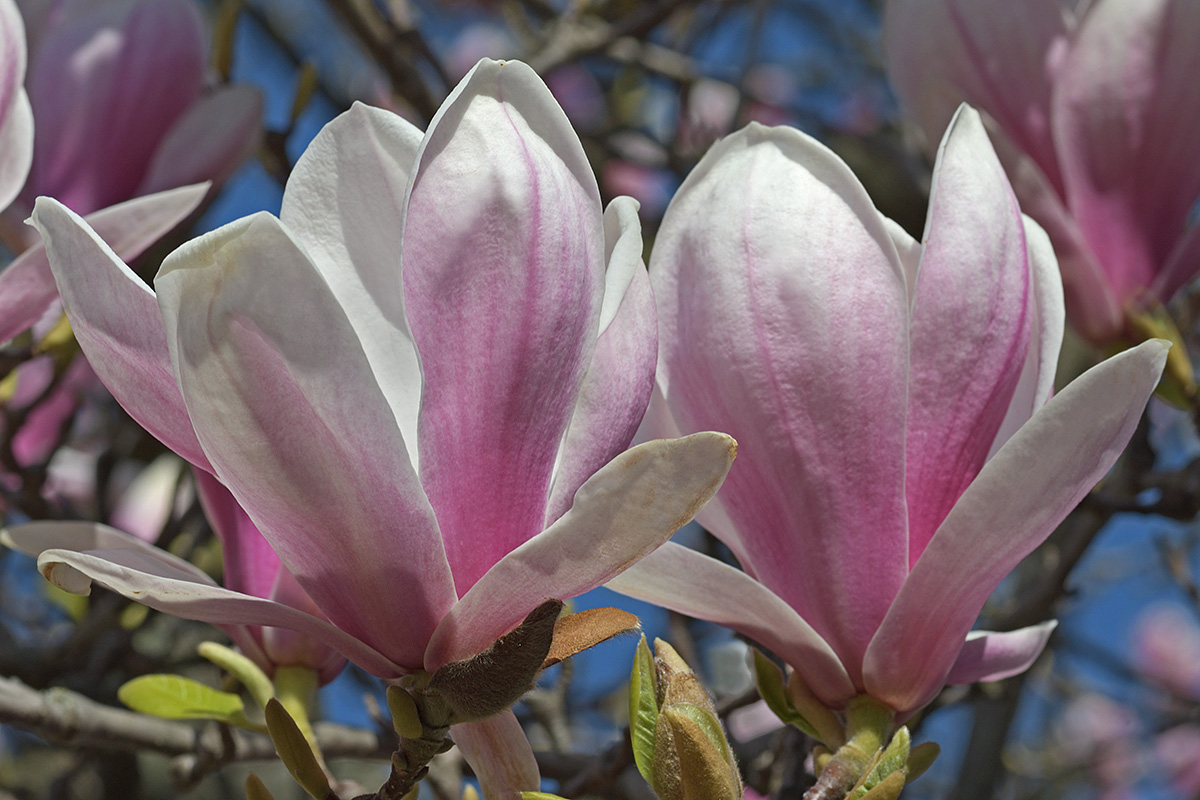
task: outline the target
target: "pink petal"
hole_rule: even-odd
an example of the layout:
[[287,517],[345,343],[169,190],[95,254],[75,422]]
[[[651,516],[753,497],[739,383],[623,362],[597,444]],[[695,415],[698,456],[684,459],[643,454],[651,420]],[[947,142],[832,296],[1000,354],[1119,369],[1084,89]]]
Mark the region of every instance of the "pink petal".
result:
[[659,384],[681,430],[726,430],[743,445],[720,499],[741,538],[727,541],[749,572],[801,613],[854,673],[872,634],[905,577],[904,436],[908,352],[908,310],[905,277],[887,228],[849,168],[825,147],[795,130],[752,125],[715,145],[686,180],[667,213],[655,245],[650,272],[660,320]]
[[530,745],[512,710],[478,722],[466,723],[451,726],[451,736],[479,780],[482,794],[484,798],[517,798],[520,791],[536,791],[540,789],[540,773]]
[[591,477],[576,493],[573,507],[549,528],[512,551],[491,568],[448,613],[431,640],[425,656],[425,668],[432,671],[449,662],[480,653],[548,598],[569,599],[605,583],[666,541],[717,491],[736,453],[736,444],[727,435],[707,432],[675,440],[659,440],[627,450]]
[[[131,550],[153,572],[204,587],[216,587],[215,582],[205,573],[194,565],[122,531],[102,524],[85,522],[38,521],[24,524],[0,531],[0,543],[33,557],[39,557],[47,551],[81,553],[92,551],[103,553]],[[235,620],[224,624],[217,622],[245,654],[261,666],[269,669],[271,664],[259,646],[258,641],[245,626]],[[90,590],[85,586],[79,593],[87,594]],[[141,597],[130,597],[140,602]]]
[[542,530],[553,466],[595,344],[603,290],[604,243],[598,188],[581,146],[562,110],[536,74],[523,63],[481,61],[440,108],[423,143],[405,217],[403,261],[406,307],[425,373],[420,416],[420,474],[441,525],[458,592],[463,594],[503,555]]
[[346,313],[304,251],[275,217],[260,213],[228,225],[183,245],[165,260],[155,283],[177,377],[196,433],[215,470],[313,600],[335,624],[408,668],[419,665],[429,635],[455,598],[435,519],[407,457],[405,444]]
[[281,567],[279,558],[245,511],[225,486],[214,476],[202,470],[195,470],[194,475],[198,496],[205,514],[221,544],[224,568],[223,583],[229,589],[256,597],[269,598]]
[[1023,153],[993,124],[989,126],[990,136],[1024,212],[1037,221],[1051,240],[1061,274],[1066,312],[1073,328],[1090,341],[1103,344],[1122,334],[1125,326],[1123,300],[1117,297],[1113,286],[1057,192],[1037,165]]
[[1113,357],[1085,373],[1048,402],[991,459],[959,499],[913,569],[869,647],[863,664],[866,692],[902,711],[917,709],[941,688],[966,635],[988,596],[1010,570],[1041,542],[1104,474],[1124,448],[1163,369],[1168,345],[1160,340],[1153,340]]
[[[183,461],[173,453],[163,453],[144,467],[121,494],[109,517],[110,523],[115,527],[130,533],[146,543],[153,544],[163,532],[176,503],[178,486],[185,467]],[[86,365],[86,359],[81,358],[76,362]],[[93,383],[96,377],[92,374]]]
[[1160,273],[1150,288],[1150,292],[1155,296],[1161,298],[1170,298],[1176,291],[1195,277],[1200,259],[1200,224],[1194,224],[1181,238],[1164,264]]
[[858,693],[846,669],[830,647],[810,625],[778,596],[743,572],[705,555],[673,543],[667,543],[608,582],[608,589],[682,613],[736,630],[773,651],[800,672],[806,683],[822,700],[835,708]]
[[[329,645],[304,633],[282,627],[267,627],[262,630],[263,649],[273,664],[282,665],[303,665],[318,670],[322,684],[331,681],[345,667],[346,659],[330,649]],[[323,614],[287,569],[281,567],[277,570],[275,583],[269,595],[270,599],[325,620]]]
[[1009,632],[971,631],[945,680],[948,685],[959,685],[980,682],[997,681],[1026,671],[1042,652],[1057,624],[1054,619],[1037,625]]
[[372,674],[384,678],[397,678],[407,672],[368,645],[322,620],[286,605],[234,592],[220,587],[199,582],[186,571],[174,568],[162,556],[128,549],[102,549],[89,552],[74,552],[67,550],[45,550],[39,558],[38,568],[50,582],[70,593],[87,594],[93,582],[164,613],[217,625],[256,625],[292,628],[326,644]]
[[[161,319],[153,292],[129,268],[84,220],[53,199],[39,198],[32,219],[46,243],[43,257],[49,260],[76,337],[97,374],[131,416],[176,453],[202,469],[211,469],[195,435],[174,379]],[[122,232],[120,244],[132,242],[145,245],[154,240],[142,234],[160,234],[161,213],[169,207],[190,209],[203,195],[205,186],[190,187],[138,200],[96,214],[98,225]]]
[[938,141],[960,103],[967,102],[992,117],[1019,148],[1028,153],[1049,178],[1052,186],[1059,186],[1058,170],[1049,122],[1053,74],[1068,30],[1066,13],[1060,0],[1010,0],[1004,3],[982,3],[975,0],[890,0],[885,7],[883,38],[889,76],[904,105],[921,126],[929,142]]
[[912,310],[906,477],[909,564],[915,563],[951,507],[982,466],[1011,401],[1029,349],[1033,303],[1030,272],[1021,213],[976,111],[964,105],[953,119],[939,150]]
[[570,507],[575,492],[586,479],[628,447],[644,416],[653,386],[657,352],[656,312],[648,276],[641,257],[642,241],[636,201],[623,196],[610,203],[604,217],[608,256],[605,297],[600,320],[601,332],[568,430],[551,491],[546,524],[553,522]]
[[417,465],[417,420],[422,382],[421,368],[405,315],[399,260],[404,196],[422,135],[415,127],[393,113],[358,103],[325,126],[311,143],[292,171],[284,195],[280,218],[304,248],[347,313],[393,412],[415,469]]
[[1045,231],[1027,216],[1024,221],[1026,243],[1029,256],[1033,301],[1032,307],[1031,340],[1018,384],[1003,421],[993,441],[988,455],[988,459],[1052,396],[1057,365],[1065,330],[1063,288],[1052,245]]
[[37,123],[35,157],[30,182],[38,193],[54,196],[74,210],[84,214],[133,197],[161,140],[179,117],[200,96],[206,60],[201,20],[193,4],[180,0],[135,3],[129,11],[105,6],[75,16],[46,34],[30,70],[29,91]]
[[1054,100],[1055,136],[1063,169],[1068,205],[1122,300],[1137,300],[1140,292],[1150,286],[1186,228],[1189,213],[1200,194],[1200,130],[1193,122],[1200,117],[1200,91],[1196,91],[1195,76],[1200,73],[1200,53],[1194,46],[1200,31],[1200,5],[1190,0],[1146,0],[1142,2],[1095,2],[1085,17],[1061,72]]
[[158,145],[137,193],[141,195],[208,180],[219,186],[256,150],[262,135],[263,94],[256,88],[244,85],[221,87],[193,104],[175,123]]

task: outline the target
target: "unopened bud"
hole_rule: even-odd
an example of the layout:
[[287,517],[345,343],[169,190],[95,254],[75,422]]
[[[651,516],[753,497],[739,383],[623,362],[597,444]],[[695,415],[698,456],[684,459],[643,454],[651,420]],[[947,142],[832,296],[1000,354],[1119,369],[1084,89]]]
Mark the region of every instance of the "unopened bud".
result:
[[743,794],[737,766],[710,698],[698,679],[674,649],[660,639],[655,642],[656,657],[652,658],[644,636],[637,651],[631,686],[631,737],[639,770],[662,800],[738,800]]

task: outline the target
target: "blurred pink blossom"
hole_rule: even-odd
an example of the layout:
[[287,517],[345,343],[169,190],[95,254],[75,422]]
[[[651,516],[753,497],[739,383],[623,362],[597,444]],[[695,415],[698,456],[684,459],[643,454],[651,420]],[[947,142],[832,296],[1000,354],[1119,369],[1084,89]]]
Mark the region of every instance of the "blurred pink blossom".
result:
[[1200,71],[1200,4],[1192,0],[1009,0],[1000,3],[969,0],[887,0],[883,33],[890,74],[897,93],[933,143],[960,102],[970,102],[988,115],[993,136],[1024,209],[1041,223],[1051,237],[1062,269],[1068,318],[1079,332],[1096,343],[1107,343],[1126,334],[1126,314],[1167,300],[1200,271],[1200,229],[1192,215],[1200,192]]

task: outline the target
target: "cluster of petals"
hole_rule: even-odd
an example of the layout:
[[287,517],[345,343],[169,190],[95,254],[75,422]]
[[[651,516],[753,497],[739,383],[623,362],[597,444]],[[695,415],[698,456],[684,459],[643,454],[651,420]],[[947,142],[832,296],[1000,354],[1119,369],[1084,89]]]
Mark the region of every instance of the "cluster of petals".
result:
[[[0,274],[0,342],[32,326],[52,305],[56,297],[54,281],[34,231],[23,224],[37,196],[53,196],[87,220],[123,258],[133,259],[197,208],[210,188],[202,182],[221,183],[255,148],[261,133],[262,98],[257,89],[241,84],[207,90],[205,31],[198,11],[190,0],[135,0],[131,2],[24,2],[25,22],[9,0],[0,1],[0,49],[5,63],[0,72],[0,202],[0,234],[9,248],[23,255]],[[11,146],[10,138],[32,135],[30,154]],[[25,29],[28,33],[28,71],[23,92],[19,84],[26,62]],[[24,158],[29,177],[17,177],[19,156]]]
[[1058,255],[1064,282],[1068,317],[1079,332],[1096,343],[1110,342],[1124,333],[1126,312],[1167,300],[1200,271],[1200,229],[1194,213],[1200,193],[1200,51],[1194,45],[1200,34],[1200,5],[1192,0],[1015,0],[998,4],[968,0],[887,0],[884,31],[889,73],[898,93],[931,142],[938,138],[960,101],[972,104],[988,115],[994,139],[1024,210],[1044,226]]
[[[226,487],[321,614],[195,581],[149,549],[45,550],[38,559],[42,573],[64,588],[81,592],[94,581],[161,610],[198,620],[289,628],[320,640],[376,676],[394,678],[479,654],[548,598],[569,598],[599,585],[667,540],[716,490],[733,460],[733,439],[710,432],[627,449],[652,391],[657,346],[654,303],[643,264],[636,203],[619,197],[603,212],[596,181],[577,137],[542,81],[524,64],[483,61],[452,92],[424,134],[394,114],[358,104],[323,129],[291,172],[279,217],[258,213],[193,240],[166,257],[150,291],[78,215],[52,199],[38,199],[34,214],[76,336],[96,371],[131,415],[177,453]],[[495,718],[455,726],[455,738],[487,785],[536,789],[537,766],[511,711]]]
[[1053,622],[1005,634],[970,630],[989,595],[1011,568],[1043,540],[1112,464],[1131,434],[1163,367],[1167,345],[1155,339],[1098,365],[1050,399],[1063,328],[1062,294],[1051,245],[1037,224],[1023,217],[977,113],[964,106],[952,122],[939,151],[929,214],[920,244],[875,209],[861,184],[831,151],[793,128],[750,126],[718,143],[685,181],[664,219],[649,268],[660,316],[659,390],[647,421],[661,430],[723,429],[738,439],[741,453],[720,493],[697,519],[730,548],[745,572],[671,543],[612,582],[610,588],[739,630],[784,657],[821,701],[836,710],[857,695],[868,694],[903,715],[922,707],[946,684],[1009,676],[1027,667],[1045,644]]

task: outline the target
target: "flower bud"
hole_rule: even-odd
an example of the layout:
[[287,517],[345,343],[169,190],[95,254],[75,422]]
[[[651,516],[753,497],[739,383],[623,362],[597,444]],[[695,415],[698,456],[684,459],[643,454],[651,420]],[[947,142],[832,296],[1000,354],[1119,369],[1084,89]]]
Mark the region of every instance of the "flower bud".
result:
[[631,737],[639,770],[661,800],[739,800],[743,792],[738,769],[714,708],[704,688],[681,657],[665,642],[656,639],[655,646],[657,657],[653,657],[643,635],[635,658],[630,701]]

